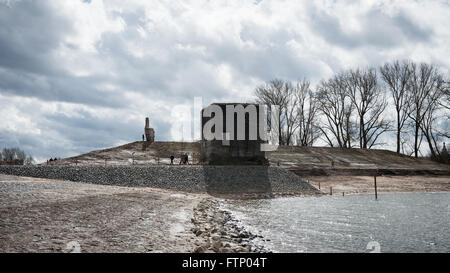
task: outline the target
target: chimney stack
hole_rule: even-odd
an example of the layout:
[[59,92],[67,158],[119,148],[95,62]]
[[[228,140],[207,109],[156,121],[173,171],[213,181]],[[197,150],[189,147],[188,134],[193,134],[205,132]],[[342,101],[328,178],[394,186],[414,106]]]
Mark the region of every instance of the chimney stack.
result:
[[145,122],[145,126],[144,130],[145,130],[146,141],[150,143],[154,143],[155,133],[153,128],[150,128],[149,121],[149,117],[146,117]]

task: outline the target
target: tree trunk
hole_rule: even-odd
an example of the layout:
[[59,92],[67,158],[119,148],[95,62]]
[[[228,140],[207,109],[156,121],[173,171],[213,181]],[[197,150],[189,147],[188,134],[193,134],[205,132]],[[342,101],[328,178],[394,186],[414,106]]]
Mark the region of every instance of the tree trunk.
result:
[[418,140],[419,130],[419,126],[416,121],[415,128],[415,135],[414,146],[414,150],[415,158],[418,158]]
[[397,110],[397,151],[398,155],[400,153],[400,149],[401,135],[400,136],[401,132],[400,118],[400,114]]

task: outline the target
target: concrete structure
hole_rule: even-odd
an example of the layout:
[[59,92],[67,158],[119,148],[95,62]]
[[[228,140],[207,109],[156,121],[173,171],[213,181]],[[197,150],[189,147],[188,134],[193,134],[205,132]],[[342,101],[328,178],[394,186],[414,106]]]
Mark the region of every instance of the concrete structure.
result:
[[[212,131],[218,135],[222,135],[223,138],[219,139],[208,140],[204,133],[203,129],[208,122],[215,117],[216,112],[209,117],[205,117],[204,113],[207,108],[202,109],[201,114],[202,127],[201,128],[201,161],[207,164],[214,165],[267,165],[267,160],[265,157],[265,152],[260,150],[263,142],[260,137],[259,130],[259,105],[255,104],[227,103],[214,103],[209,106],[218,106],[222,111],[222,115],[223,123],[222,132],[218,132],[219,128],[213,128]],[[236,112],[238,108],[234,107],[240,107],[245,113],[245,117],[244,128],[239,128],[238,123],[238,115]],[[228,129],[226,117],[234,116],[234,126]],[[249,108],[256,109],[253,113],[249,113]],[[256,129],[256,139],[254,136],[255,131],[250,129]],[[244,129],[240,133],[239,129]],[[228,114],[227,111],[233,111]],[[250,126],[251,122],[254,127]],[[252,114],[257,116],[252,116]]]
[[145,133],[146,141],[150,143],[153,143],[155,138],[155,132],[153,128],[150,128],[149,123],[149,119],[150,118],[146,117],[145,124]]

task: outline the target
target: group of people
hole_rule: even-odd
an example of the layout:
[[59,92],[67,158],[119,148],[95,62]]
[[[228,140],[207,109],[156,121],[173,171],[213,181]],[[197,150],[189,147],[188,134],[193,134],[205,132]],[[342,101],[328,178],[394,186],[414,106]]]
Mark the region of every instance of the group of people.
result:
[[52,161],[57,161],[58,160],[55,156],[54,160],[53,158],[50,158],[48,161],[47,159],[47,164],[54,162]]
[[[179,164],[185,164],[183,165],[189,164],[189,158],[188,154],[185,154],[180,156],[180,160]],[[171,163],[169,164],[173,165],[174,164],[174,160],[175,158],[172,154],[170,157]]]

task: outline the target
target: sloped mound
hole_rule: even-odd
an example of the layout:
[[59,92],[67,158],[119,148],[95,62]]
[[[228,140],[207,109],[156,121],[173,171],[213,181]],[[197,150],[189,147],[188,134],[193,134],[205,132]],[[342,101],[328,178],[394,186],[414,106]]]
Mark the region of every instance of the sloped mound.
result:
[[154,142],[150,144],[147,142],[138,141],[115,147],[106,149],[98,150],[72,157],[66,158],[53,162],[52,165],[101,165],[105,166],[116,165],[149,165],[170,164],[170,157],[172,154],[175,158],[175,163],[178,164],[181,155],[188,154],[191,162],[198,162],[200,154],[200,144],[196,142]]
[[300,175],[332,175],[336,174],[351,175],[383,175],[421,175],[425,174],[450,175],[450,166],[423,159],[419,159],[404,155],[400,155],[394,152],[386,150],[364,149],[352,149],[329,147],[302,147],[280,146],[276,151],[266,154],[270,161],[279,165]]
[[[280,146],[276,151],[265,153],[271,165],[276,165],[301,175],[372,175],[376,174],[381,175],[450,175],[450,166],[438,163],[425,159],[419,159],[385,150],[367,149],[351,149],[331,147],[310,147]],[[150,144],[141,141],[103,150],[98,150],[77,156],[56,161],[51,165],[70,165],[74,166],[93,165],[109,166],[114,165],[169,165],[171,154],[175,157],[174,163],[178,164],[182,155],[188,154],[190,163],[198,164],[200,157],[200,144],[196,142],[155,142]]]

